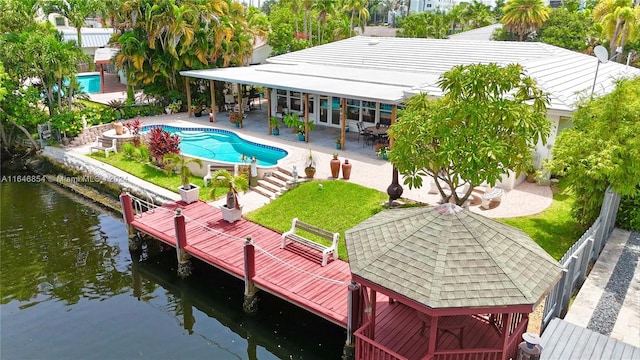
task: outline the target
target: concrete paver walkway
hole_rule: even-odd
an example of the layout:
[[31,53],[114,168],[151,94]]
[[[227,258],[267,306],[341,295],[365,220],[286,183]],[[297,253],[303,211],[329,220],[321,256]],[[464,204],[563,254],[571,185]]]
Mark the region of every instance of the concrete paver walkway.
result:
[[[615,229],[581,288],[564,319],[576,325],[596,331],[640,348],[640,268],[638,258],[640,247],[632,241],[631,236],[640,237],[640,234],[619,229]],[[631,261],[623,264],[619,264],[625,250],[631,253]],[[627,279],[616,281],[614,277],[628,271]],[[604,322],[611,322],[611,326],[605,326]],[[593,324],[597,318],[600,324]]]

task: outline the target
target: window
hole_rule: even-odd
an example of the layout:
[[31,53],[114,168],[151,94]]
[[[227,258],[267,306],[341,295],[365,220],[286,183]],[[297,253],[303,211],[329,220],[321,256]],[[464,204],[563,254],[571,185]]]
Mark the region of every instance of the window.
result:
[[65,26],[65,18],[63,17],[55,17],[55,25],[58,26]]
[[290,95],[290,108],[292,111],[301,112],[303,111],[302,101],[302,97],[300,92],[291,92]]

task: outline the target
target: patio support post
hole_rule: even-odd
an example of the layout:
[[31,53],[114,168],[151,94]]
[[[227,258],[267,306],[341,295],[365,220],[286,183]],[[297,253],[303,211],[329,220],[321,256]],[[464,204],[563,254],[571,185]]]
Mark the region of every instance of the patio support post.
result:
[[272,129],[270,120],[272,116],[271,110],[271,93],[272,89],[267,87],[266,91],[267,109],[267,116],[268,130],[268,134],[271,135],[272,133]]
[[238,100],[237,101],[240,117],[240,128],[244,127],[243,126],[243,120],[244,118],[242,104],[242,95],[243,97],[242,90],[242,86],[239,82],[237,85]]
[[104,69],[102,61],[100,64],[100,73],[101,89],[101,93],[105,93],[105,86]]
[[346,342],[343,351],[343,360],[349,360],[354,359],[355,354],[355,350],[353,334],[355,330],[359,327],[358,321],[360,310],[360,303],[359,286],[355,281],[351,281],[351,283],[348,287],[347,333]]
[[217,108],[216,104],[215,91],[215,85],[214,80],[209,80],[210,90],[210,94],[211,114],[211,119],[209,119],[213,122],[216,122]]
[[309,94],[305,92],[304,103],[304,109],[305,129],[305,142],[309,143]]
[[340,106],[341,112],[340,110],[341,117],[340,121],[342,130],[341,133],[341,148],[342,150],[346,150],[345,132],[346,120],[346,100],[345,98],[341,98],[340,102]]
[[188,116],[191,117],[192,117],[193,114],[191,108],[191,99],[190,84],[189,77],[185,77],[185,83],[187,100],[187,104]]
[[[392,105],[391,115],[390,126],[394,124],[396,119],[396,115],[397,105],[393,104],[395,105]],[[389,147],[392,148],[393,146],[393,141],[394,143],[393,137],[390,136],[389,139]]]

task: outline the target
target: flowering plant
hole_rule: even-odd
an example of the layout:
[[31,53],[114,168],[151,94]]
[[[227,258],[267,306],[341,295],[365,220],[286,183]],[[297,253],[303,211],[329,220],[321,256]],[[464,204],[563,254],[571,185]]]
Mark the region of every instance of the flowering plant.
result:
[[387,144],[377,144],[374,150],[379,157],[384,157],[388,156],[389,150],[390,150]]

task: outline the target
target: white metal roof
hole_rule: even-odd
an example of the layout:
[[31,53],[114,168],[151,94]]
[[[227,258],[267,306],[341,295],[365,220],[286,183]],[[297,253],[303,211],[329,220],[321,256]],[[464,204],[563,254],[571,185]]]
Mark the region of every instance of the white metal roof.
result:
[[[542,43],[423,39],[357,36],[352,38],[269,58],[267,64],[248,67],[189,71],[180,72],[185,76],[251,84],[303,92],[323,94],[389,103],[398,103],[416,93],[425,92],[440,97],[441,91],[436,84],[440,75],[457,65],[480,63],[521,64],[530,76],[537,80],[543,90],[550,94],[551,102],[549,109],[568,111],[575,109],[575,101],[583,94],[589,95],[595,74],[597,62],[595,57],[579,53]],[[596,94],[612,91],[614,78],[640,75],[640,70],[613,62],[600,65],[597,79]]]
[[[107,46],[110,39],[114,32],[113,28],[88,28],[85,27],[81,28],[82,48],[98,48]],[[59,27],[55,28],[62,33],[64,41],[75,41],[77,44],[77,29],[70,27]]]

